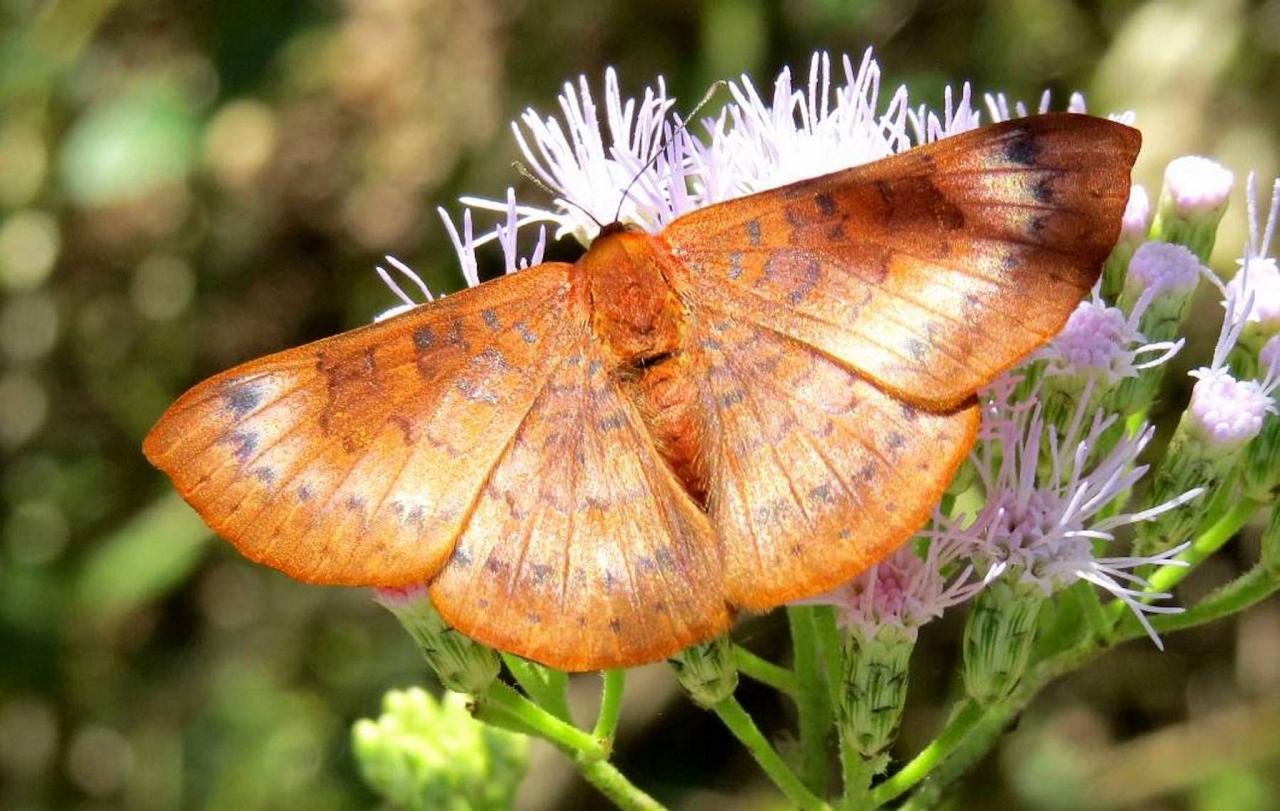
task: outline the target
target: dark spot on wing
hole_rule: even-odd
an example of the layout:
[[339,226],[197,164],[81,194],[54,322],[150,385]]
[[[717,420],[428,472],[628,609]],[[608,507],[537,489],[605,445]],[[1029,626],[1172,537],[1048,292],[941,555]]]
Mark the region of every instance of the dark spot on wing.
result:
[[838,212],[838,205],[830,193],[826,192],[822,192],[815,196],[814,201],[818,207],[821,214],[828,217],[833,216]]
[[525,343],[532,344],[537,342],[538,338],[537,334],[523,321],[517,321],[514,326],[515,329]]
[[1032,188],[1032,194],[1035,201],[1042,204],[1051,204],[1054,199],[1054,193],[1053,178],[1050,176],[1046,176],[1037,181]]
[[717,403],[720,407],[725,408],[740,404],[745,399],[745,394],[743,390],[738,388],[717,397]]
[[241,418],[256,408],[262,400],[262,393],[259,385],[252,382],[235,387],[223,395],[227,407],[232,411],[235,418]]
[[250,461],[258,446],[259,440],[258,433],[250,431],[235,431],[230,434],[229,441],[236,445],[234,452],[235,457],[242,463]]
[[598,420],[597,425],[600,430],[606,433],[623,428],[626,424],[625,416],[620,412],[616,412]]
[[743,272],[742,255],[740,251],[732,251],[729,256],[730,266],[728,274],[729,279],[734,280],[740,278]]
[[746,223],[746,227],[749,243],[751,246],[758,246],[761,244],[762,236],[761,226],[757,220],[751,220]]
[[413,332],[413,340],[416,351],[424,351],[430,348],[435,342],[435,336],[433,330],[429,327],[422,327]]
[[1033,135],[1027,132],[1019,132],[1012,135],[1005,144],[1004,155],[1007,161],[1018,165],[1031,166],[1036,164],[1038,157],[1039,149]]
[[894,431],[889,436],[887,439],[887,444],[890,449],[895,450],[899,449],[904,446],[906,441],[904,436],[900,432]]
[[500,322],[496,312],[492,309],[484,309],[481,314],[483,320],[485,324],[490,330],[497,331],[500,326]]

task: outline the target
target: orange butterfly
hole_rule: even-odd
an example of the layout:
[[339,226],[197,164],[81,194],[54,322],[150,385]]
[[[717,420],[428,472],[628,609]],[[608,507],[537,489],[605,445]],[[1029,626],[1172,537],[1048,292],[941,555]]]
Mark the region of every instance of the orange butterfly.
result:
[[760,610],[831,589],[886,557],[921,527],[974,441],[979,419],[974,392],[1053,336],[1096,279],[1117,235],[1141,136],[1124,125],[1077,114],[1049,114],[988,126],[872,163],[694,211],[655,236],[614,222],[575,264],[548,263],[477,286],[382,322],[247,363],[195,386],[168,410],[146,439],[143,450],[214,529],[247,556],[307,582],[390,587],[428,583],[431,600],[452,626],[489,645],[565,670],[595,670],[654,661],[727,630],[737,609]]

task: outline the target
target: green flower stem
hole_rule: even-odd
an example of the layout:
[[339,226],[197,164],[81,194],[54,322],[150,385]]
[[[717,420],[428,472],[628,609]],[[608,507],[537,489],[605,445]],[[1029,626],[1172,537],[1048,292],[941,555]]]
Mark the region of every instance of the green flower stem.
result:
[[[1066,673],[1077,669],[1106,649],[1090,640],[1038,663],[1028,670],[1020,684],[1009,697],[983,710],[971,701],[957,711],[935,742],[900,772],[876,788],[872,795],[878,805],[885,803],[916,785],[921,785],[908,801],[899,807],[899,811],[921,811],[935,807],[943,798],[945,789],[962,775],[997,743],[1006,728],[1047,684]],[[934,756],[913,767],[935,747],[939,747]],[[909,776],[898,781],[899,774],[909,771]],[[939,743],[950,743],[944,749]]]
[[768,742],[750,717],[734,697],[730,696],[712,707],[713,710],[725,725],[748,750],[766,774],[793,804],[804,811],[829,811],[830,806],[809,791]]
[[799,689],[796,677],[789,669],[777,665],[762,658],[741,646],[734,645],[734,663],[742,674],[787,695],[793,699],[798,699]]
[[574,761],[583,777],[608,798],[622,811],[666,811],[666,807],[635,786],[611,763],[606,760],[598,760],[582,762],[575,756]]
[[611,750],[620,718],[625,685],[625,671],[621,669],[613,669],[602,672],[602,689],[601,702],[597,719],[592,735],[606,752]]
[[872,794],[874,805],[880,806],[898,797],[925,778],[956,750],[983,716],[981,706],[973,700],[965,700],[953,714],[941,733],[920,753],[889,778],[876,787]]
[[[1185,578],[1205,559],[1216,552],[1239,531],[1244,527],[1262,505],[1256,501],[1242,497],[1220,518],[1196,538],[1189,548],[1175,558],[1183,565],[1171,563],[1160,566],[1148,578],[1150,585],[1145,591],[1152,593],[1168,592]],[[1127,607],[1123,601],[1115,600],[1107,607],[1112,625],[1121,621]]]
[[566,697],[567,677],[563,672],[543,667],[512,654],[503,653],[502,658],[512,676],[530,698],[560,720],[572,723]]
[[876,804],[869,788],[876,774],[873,763],[865,758],[852,746],[846,745],[842,740],[840,748],[840,756],[844,793],[837,807],[843,811],[862,811],[876,808]]
[[[1270,571],[1259,563],[1242,576],[1216,590],[1185,612],[1149,617],[1152,624],[1158,632],[1164,633],[1199,626],[1240,612],[1280,591],[1280,573]],[[1130,613],[1116,632],[1116,641],[1123,641],[1144,636],[1146,632]]]
[[532,730],[536,734],[564,748],[591,758],[600,759],[607,754],[593,736],[562,720],[543,707],[529,700],[502,682],[494,682],[486,693],[479,700],[480,704],[494,707]]
[[810,606],[789,606],[787,610],[794,650],[794,669],[798,685],[797,704],[799,715],[799,732],[804,784],[817,795],[825,795],[827,790],[827,768],[828,760],[827,737],[832,728],[832,706],[819,655],[817,628],[814,619],[815,608]]
[[824,664],[830,705],[833,709],[838,705],[841,697],[844,647],[842,635],[838,627],[834,607],[830,606],[814,606],[813,618],[821,657]]
[[[665,807],[634,785],[607,760],[607,751],[590,735],[563,721],[501,682],[495,682],[479,700],[478,715],[483,720],[491,720],[506,728],[520,729],[549,741],[570,758],[584,778],[623,811],[665,811]],[[612,690],[618,694],[617,699],[609,699],[610,703],[620,706],[621,680],[614,676]],[[610,689],[609,673],[606,673],[606,694]]]

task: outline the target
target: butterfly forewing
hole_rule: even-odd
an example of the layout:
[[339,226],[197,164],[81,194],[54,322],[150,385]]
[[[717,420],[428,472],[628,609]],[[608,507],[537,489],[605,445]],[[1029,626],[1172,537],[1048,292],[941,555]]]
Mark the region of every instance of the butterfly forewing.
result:
[[425,582],[447,558],[492,470],[544,385],[563,332],[570,265],[546,264],[492,285],[475,288],[380,323],[254,361],[207,380],[176,401],[148,436],[143,450],[212,527],[247,555],[305,581],[365,585],[404,585]]
[[1098,276],[1102,262],[1115,241],[1140,140],[1136,130],[1105,120],[1068,113],[1021,119],[965,133],[880,161],[694,212],[677,220],[662,234],[688,270],[695,296],[717,301],[727,314],[783,333],[846,362],[892,392],[923,406],[951,408],[1054,334]]

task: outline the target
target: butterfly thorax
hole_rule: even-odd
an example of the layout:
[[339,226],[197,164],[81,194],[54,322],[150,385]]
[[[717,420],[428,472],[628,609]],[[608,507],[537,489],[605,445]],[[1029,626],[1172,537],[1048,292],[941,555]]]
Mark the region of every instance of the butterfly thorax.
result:
[[699,394],[695,375],[688,373],[688,326],[685,308],[670,282],[673,260],[663,241],[638,229],[604,230],[578,264],[589,291],[592,328],[611,363],[611,374],[637,408],[658,448],[692,496],[700,500],[706,489],[696,445],[702,416],[697,409]]

